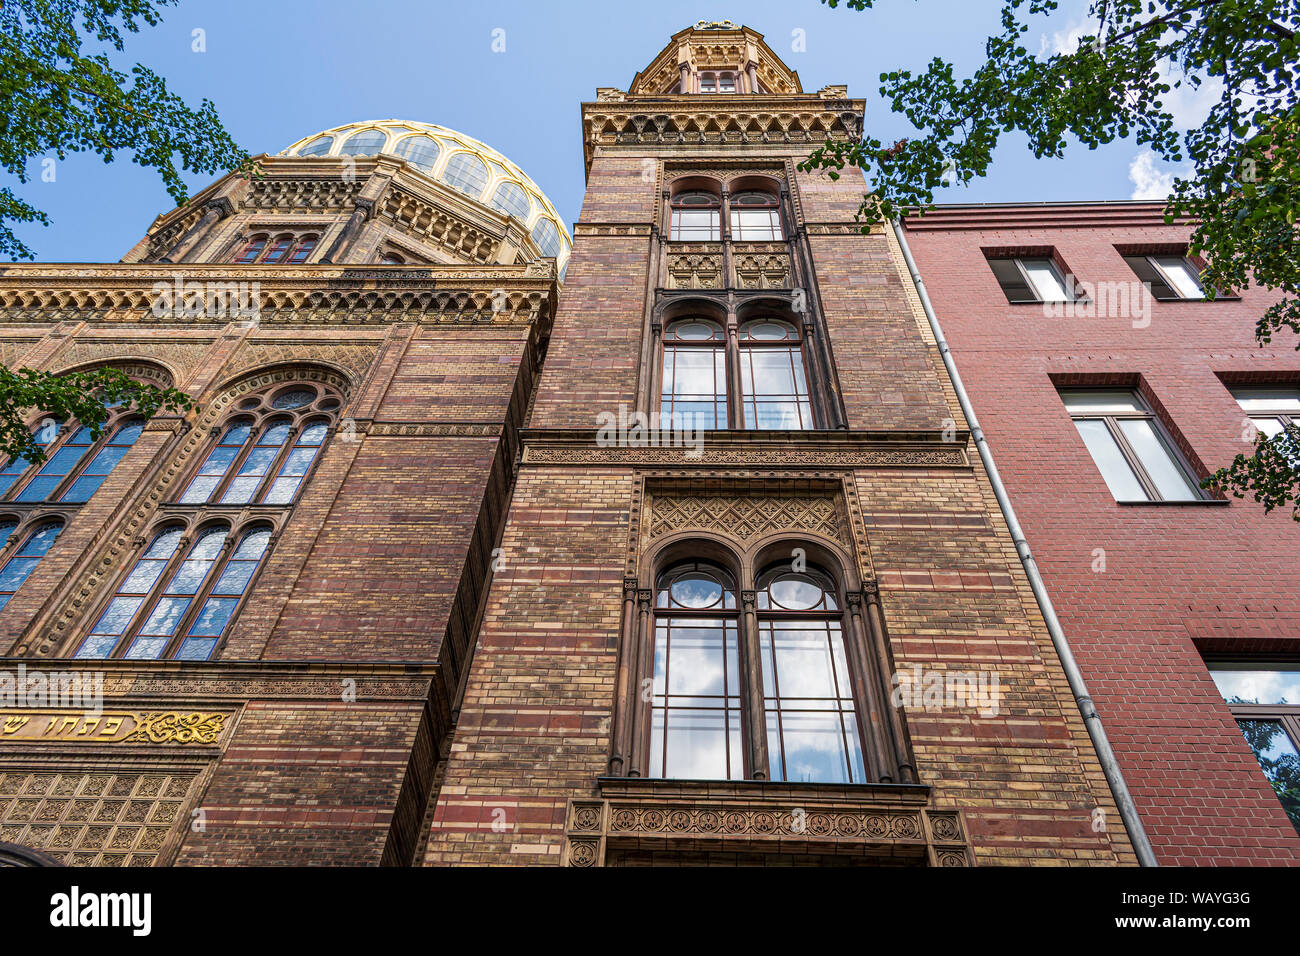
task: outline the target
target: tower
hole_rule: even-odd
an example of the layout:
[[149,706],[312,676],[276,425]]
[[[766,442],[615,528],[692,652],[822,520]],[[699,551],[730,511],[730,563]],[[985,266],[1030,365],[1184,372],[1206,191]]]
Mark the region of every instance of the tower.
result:
[[800,863],[943,865],[1068,859],[1080,865],[1133,862],[1132,850],[955,398],[893,234],[877,229],[864,236],[854,218],[864,183],[803,172],[797,166],[823,140],[859,137],[864,104],[836,85],[811,93],[753,29],[704,21],[677,34],[624,91],[605,87],[582,108],[587,190],[546,358],[521,435],[519,468],[423,851],[424,863],[539,863],[577,865]]

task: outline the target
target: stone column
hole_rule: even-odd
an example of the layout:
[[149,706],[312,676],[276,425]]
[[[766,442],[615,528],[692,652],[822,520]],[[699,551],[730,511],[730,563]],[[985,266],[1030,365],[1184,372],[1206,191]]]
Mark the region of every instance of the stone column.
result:
[[233,204],[224,195],[208,201],[200,218],[159,261],[167,263],[189,262],[200,246],[199,240],[219,221],[233,213]]
[[342,231],[320,261],[332,264],[344,258],[354,245],[363,225],[369,218],[373,211],[374,201],[370,199],[358,198],[354,209]]
[[752,779],[769,780],[769,758],[764,713],[762,705],[763,689],[761,666],[761,651],[756,614],[756,591],[746,590],[741,592],[742,609],[740,643],[742,648],[744,676],[747,692],[742,701],[745,712]]

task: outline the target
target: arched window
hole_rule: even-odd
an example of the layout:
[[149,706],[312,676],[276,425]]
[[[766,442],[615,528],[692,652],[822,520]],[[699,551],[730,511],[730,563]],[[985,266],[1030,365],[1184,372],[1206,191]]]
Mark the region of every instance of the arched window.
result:
[[712,319],[701,317],[689,317],[673,320],[664,330],[660,410],[662,426],[680,429],[722,429],[728,427],[726,356],[725,335],[721,325]]
[[742,736],[742,692],[735,581],[725,569],[706,562],[692,561],[672,566],[657,578],[655,599],[654,671],[649,725],[648,776],[701,779],[743,779],[746,774]]
[[811,429],[815,427],[813,419],[799,333],[795,324],[776,318],[764,317],[745,322],[740,327],[739,334],[743,419],[745,427],[751,429]]
[[235,260],[237,264],[249,264],[257,261],[267,246],[268,238],[264,233],[251,237]]
[[848,663],[841,626],[841,607],[831,577],[813,566],[797,573],[788,565],[772,567],[758,577],[756,601],[763,684],[763,703],[768,741],[769,779],[834,783],[859,783],[867,780]]
[[373,129],[358,131],[350,136],[343,144],[339,151],[339,155],[365,156],[374,155],[381,151],[386,141],[387,137],[383,130]]
[[298,235],[287,233],[276,236],[273,240],[267,234],[259,234],[252,237],[234,260],[239,264],[300,264],[306,261],[318,243],[318,236],[314,234]]
[[232,536],[229,526],[223,523],[204,525],[188,541],[181,526],[173,525],[160,528],[106,605],[75,655],[78,659],[120,657],[133,660],[208,660],[224,635],[266,553],[272,534],[271,526],[257,523]]
[[437,141],[431,137],[424,135],[413,135],[406,137],[399,141],[395,150],[396,154],[427,173],[431,172],[440,154],[440,147]]
[[719,197],[706,191],[681,192],[671,200],[670,239],[674,241],[720,241],[721,202]]
[[[17,590],[26,580],[53,544],[64,526],[61,519],[42,521],[34,530],[27,534],[22,542],[0,569],[0,609],[4,608]],[[7,535],[12,535],[14,528],[10,527]]]
[[314,250],[318,240],[313,234],[299,238],[288,259],[289,264],[300,264],[304,262]]
[[449,185],[475,198],[480,198],[489,178],[488,168],[485,163],[474,154],[466,152],[459,152],[451,156],[442,174],[442,180]]
[[[630,707],[640,711],[639,769],[650,777],[713,779],[751,778],[818,783],[863,783],[871,780],[863,745],[864,733],[871,733],[878,754],[891,730],[863,726],[845,633],[844,602],[832,574],[810,562],[771,564],[758,573],[739,605],[734,574],[715,561],[692,558],[670,564],[655,577],[652,635],[642,637],[652,645],[636,658],[652,663],[650,700],[637,695]],[[890,778],[889,758],[879,758],[875,773]],[[685,541],[673,553],[706,552]]]
[[219,428],[217,439],[178,499],[179,504],[291,504],[322,447],[340,402],[331,392],[313,383],[301,383],[245,399],[231,418]]
[[547,218],[541,218],[535,225],[531,234],[543,255],[549,257],[558,257],[563,250],[563,246],[558,229],[553,221]]
[[13,459],[0,474],[0,497],[13,501],[85,503],[141,435],[144,423],[126,408],[112,411],[97,440],[92,437],[90,428],[84,426],[59,429],[50,420],[35,432],[37,440],[47,452],[47,459],[37,467],[22,459]]
[[529,199],[525,190],[515,183],[506,181],[500,184],[494,192],[491,202],[493,207],[517,219],[521,222],[526,222],[531,212],[531,207]]
[[333,145],[333,137],[326,135],[321,135],[312,140],[305,146],[301,148],[297,154],[301,157],[315,157],[327,155]]
[[747,191],[734,194],[730,200],[730,228],[732,239],[736,241],[780,241],[784,239],[777,197],[773,194],[761,191]]
[[700,74],[700,92],[705,94],[728,93],[737,93],[736,72],[726,72],[705,72]]

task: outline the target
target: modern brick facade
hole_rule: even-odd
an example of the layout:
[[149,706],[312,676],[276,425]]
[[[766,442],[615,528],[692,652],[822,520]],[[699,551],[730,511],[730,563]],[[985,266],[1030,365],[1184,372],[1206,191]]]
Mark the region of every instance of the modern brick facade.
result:
[[1159,861],[1167,865],[1300,863],[1300,838],[1286,817],[1207,670],[1206,660],[1293,660],[1300,646],[1297,526],[1284,508],[1268,516],[1253,500],[1117,504],[1070,419],[1056,388],[1081,385],[1136,388],[1155,412],[1199,479],[1250,448],[1241,410],[1228,384],[1300,384],[1300,355],[1289,332],[1262,349],[1254,340],[1254,325],[1270,301],[1257,290],[1215,301],[1152,301],[1147,315],[1133,309],[1108,314],[1050,315],[1037,303],[1010,304],[989,264],[989,256],[1054,254],[1074,278],[1100,287],[1138,281],[1121,252],[1185,248],[1191,227],[1164,223],[1161,203],[1120,203],[945,206],[906,222],[908,242],[1064,627],[1107,728]]

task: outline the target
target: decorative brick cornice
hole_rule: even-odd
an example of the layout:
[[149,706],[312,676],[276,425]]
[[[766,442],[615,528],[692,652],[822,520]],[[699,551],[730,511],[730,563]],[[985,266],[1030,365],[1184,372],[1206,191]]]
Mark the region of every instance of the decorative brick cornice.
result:
[[967,432],[959,431],[953,441],[944,441],[941,432],[762,432],[719,431],[696,433],[703,440],[697,455],[693,447],[601,447],[597,442],[597,431],[528,429],[522,432],[524,465],[668,467],[686,469],[726,466],[780,469],[791,468],[855,468],[888,467],[958,468],[971,466],[966,450]]
[[866,862],[876,858],[932,866],[972,866],[973,858],[961,812],[930,807],[928,786],[790,784],[761,781],[713,781],[600,778],[601,799],[570,799],[566,815],[566,840],[562,860],[566,866],[603,866],[611,850],[835,855]]

